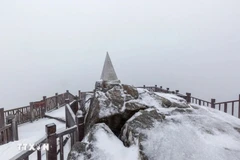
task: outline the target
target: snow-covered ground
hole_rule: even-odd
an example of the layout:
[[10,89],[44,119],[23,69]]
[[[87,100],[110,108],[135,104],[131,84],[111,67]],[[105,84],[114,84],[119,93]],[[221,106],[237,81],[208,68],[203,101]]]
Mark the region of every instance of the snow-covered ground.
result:
[[[19,141],[16,141],[5,144],[0,146],[0,160],[7,160],[13,157],[19,153],[21,152],[18,148],[18,144],[29,144],[27,143],[33,144],[46,135],[45,130],[45,125],[52,123],[55,123],[58,131],[65,129],[65,123],[63,123],[53,119],[44,118],[33,122],[34,123],[26,123],[18,126],[19,136]],[[47,113],[49,116],[62,118],[65,119],[65,107],[62,107],[49,113]],[[67,155],[70,149],[70,140],[69,140],[64,149],[65,155],[64,153],[64,157],[67,157]],[[37,156],[36,157],[36,152],[30,156],[30,160],[35,160]],[[42,157],[44,160],[46,156],[44,154],[46,153],[42,153]]]
[[53,117],[60,118],[64,120],[65,120],[65,106],[64,106],[60,108],[52,111],[50,112],[44,113],[47,115]]
[[[187,112],[182,112],[174,111],[174,108],[164,108],[159,104],[152,97],[148,95],[146,90],[140,89],[139,90],[142,101],[151,105],[158,109],[162,113],[169,114],[163,122],[156,122],[155,126],[150,130],[143,131],[149,139],[143,143],[144,148],[146,148],[146,152],[149,159],[154,160],[162,159],[165,160],[226,160],[240,160],[240,120],[237,118],[221,111],[208,107],[190,104],[190,108],[185,110]],[[158,93],[154,93],[175,103],[185,103],[185,100],[172,94]]]

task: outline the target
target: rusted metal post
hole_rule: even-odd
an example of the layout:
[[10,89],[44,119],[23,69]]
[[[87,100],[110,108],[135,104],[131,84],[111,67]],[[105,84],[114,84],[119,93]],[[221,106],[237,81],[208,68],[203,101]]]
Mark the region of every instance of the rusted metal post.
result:
[[215,108],[215,104],[216,100],[215,99],[211,99],[211,108]]
[[31,122],[33,122],[35,117],[34,116],[34,103],[32,102],[30,102],[30,114]]
[[4,127],[5,125],[4,111],[4,108],[0,108],[0,128]]
[[238,118],[240,118],[240,93],[239,95],[239,100],[238,113]]
[[59,108],[59,102],[58,93],[55,93],[55,97],[56,103],[57,108]]
[[191,93],[186,93],[186,99],[187,103],[191,103]]
[[77,135],[76,140],[78,141],[82,141],[82,140],[84,137],[84,118],[83,114],[80,114],[76,116],[77,131]]
[[56,129],[56,125],[54,123],[50,123],[52,124],[49,124],[44,127],[46,127],[47,141],[48,145],[49,143],[49,149],[50,150],[46,151],[46,160],[57,160],[57,142]]

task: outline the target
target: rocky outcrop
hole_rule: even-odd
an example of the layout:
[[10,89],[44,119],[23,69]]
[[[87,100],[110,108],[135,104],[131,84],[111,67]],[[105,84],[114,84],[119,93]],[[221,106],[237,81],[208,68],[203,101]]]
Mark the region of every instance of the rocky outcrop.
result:
[[132,100],[136,100],[138,97],[138,91],[133,87],[129,85],[113,84],[115,85],[108,84],[105,88],[100,90],[96,90],[94,96],[93,100],[89,109],[89,111],[85,120],[85,135],[93,125],[97,123],[104,123],[108,125],[116,135],[119,135],[121,129],[124,124],[128,119],[132,117],[132,115],[142,109],[146,109],[148,106],[141,104],[137,102],[133,102]]
[[236,160],[240,159],[240,124],[239,120],[224,113],[208,108],[201,106],[189,104],[184,99],[173,94],[158,93],[150,92],[144,89],[137,89],[129,85],[116,84],[112,83],[103,83],[100,87],[96,89],[85,118],[85,137],[83,141],[75,144],[70,153],[68,159],[71,160],[84,159],[99,160],[104,159],[116,160],[120,159],[129,160],[157,160],[161,159],[168,160],[203,160],[207,159],[216,160],[220,160],[231,159]]
[[120,138],[123,142],[125,146],[138,145],[139,149],[140,159],[145,160],[147,160],[148,159],[145,153],[144,152],[144,147],[142,144],[142,142],[147,140],[148,137],[146,135],[143,131],[147,129],[150,130],[154,127],[154,123],[158,122],[162,122],[165,118],[165,115],[158,113],[156,109],[148,109],[146,110],[142,110],[137,113],[130,119],[126,122],[122,129],[121,133]]
[[130,148],[125,147],[122,143],[114,134],[110,129],[108,126],[103,123],[99,123],[94,125],[93,126],[85,137],[82,142],[79,142],[75,144],[74,145],[71,150],[71,151],[68,156],[68,160],[79,160],[77,159],[86,160],[90,160],[88,159],[95,160],[103,160],[107,159],[111,160],[121,158],[117,156],[119,155],[115,155],[114,152],[115,149],[124,154],[126,158],[123,159],[127,160],[138,159],[138,149],[135,145]]

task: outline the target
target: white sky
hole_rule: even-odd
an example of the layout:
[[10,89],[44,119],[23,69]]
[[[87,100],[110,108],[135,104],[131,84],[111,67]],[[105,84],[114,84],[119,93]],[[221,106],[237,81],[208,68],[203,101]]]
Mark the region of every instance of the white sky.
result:
[[160,85],[185,92],[190,92],[195,96],[208,100],[215,98],[220,101],[237,99],[240,92],[240,76],[239,71],[240,67],[240,15],[240,0],[200,0],[196,1],[188,0],[171,0],[167,1],[159,0],[134,0],[130,1],[124,0],[79,1],[55,0],[36,0],[32,1],[26,0],[0,0],[0,107],[8,108],[26,106],[31,101],[40,100],[43,95],[50,96],[57,92],[61,93],[67,89],[76,94],[78,89],[84,91],[93,89],[96,80],[100,78],[106,51],[109,52],[119,79],[124,83],[136,85]]

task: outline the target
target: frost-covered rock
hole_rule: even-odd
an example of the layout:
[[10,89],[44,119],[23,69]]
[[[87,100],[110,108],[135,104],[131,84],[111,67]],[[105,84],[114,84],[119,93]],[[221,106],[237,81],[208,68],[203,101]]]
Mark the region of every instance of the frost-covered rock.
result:
[[81,159],[103,159],[118,160],[122,159],[141,160],[223,160],[229,159],[234,160],[240,160],[240,120],[234,117],[220,111],[205,107],[186,103],[186,100],[173,94],[159,93],[150,92],[144,89],[137,89],[128,85],[106,83],[95,90],[94,95],[89,105],[85,119],[85,139],[80,143],[75,144],[69,156],[70,160],[76,158]]
[[[123,126],[121,138],[126,146],[134,144],[138,144],[141,157],[141,159],[160,160],[158,159],[169,160],[204,160],[208,159],[215,160],[224,160],[228,159],[235,160],[240,160],[240,135],[239,131],[240,123],[239,119],[226,114],[225,113],[201,106],[195,106],[188,108],[179,108],[169,109],[168,113],[164,119],[152,118],[160,112],[148,113],[145,111],[141,111],[136,114]],[[149,125],[146,126],[146,121]]]
[[144,152],[144,147],[142,144],[142,142],[146,141],[148,137],[146,135],[144,131],[147,129],[147,130],[151,130],[156,122],[162,122],[165,118],[165,116],[159,113],[158,113],[156,109],[148,109],[146,110],[142,110],[138,112],[130,119],[126,122],[122,129],[122,131],[120,137],[120,138],[123,142],[125,146],[138,145],[141,159],[147,159],[147,158]]
[[121,141],[117,138],[109,128],[108,126],[102,123],[101,124],[97,124],[92,127],[89,132],[85,137],[82,142],[77,143],[73,146],[71,151],[68,156],[68,160],[124,160],[137,160],[139,155],[138,154],[138,148],[135,144],[130,147],[125,147]]
[[121,128],[128,119],[135,113],[142,109],[145,109],[149,107],[145,105],[134,101],[132,101],[137,99],[138,97],[138,93],[137,89],[129,85],[114,84],[110,86],[109,88],[110,84],[108,84],[108,87],[103,90],[100,89],[95,91],[95,93],[91,104],[85,120],[85,135],[93,125],[97,123],[104,123],[108,125],[117,136],[121,132]]

